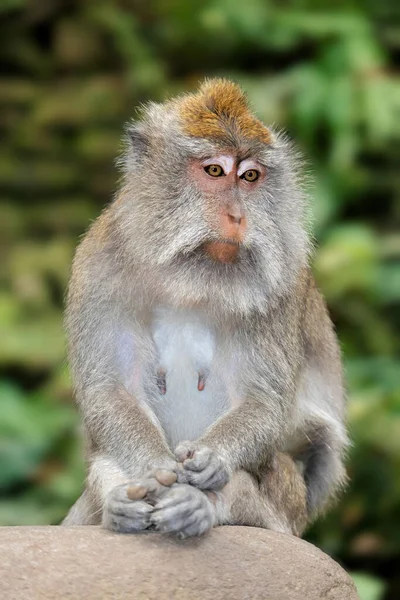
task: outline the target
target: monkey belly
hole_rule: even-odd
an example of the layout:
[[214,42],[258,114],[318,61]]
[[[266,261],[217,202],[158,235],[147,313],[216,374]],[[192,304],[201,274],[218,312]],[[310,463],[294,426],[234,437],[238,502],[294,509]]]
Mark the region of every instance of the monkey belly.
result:
[[198,439],[206,429],[232,405],[224,372],[226,368],[221,357],[212,326],[201,313],[160,308],[155,312],[152,329],[152,335],[157,351],[157,367],[154,376],[157,383],[156,390],[148,400],[148,405],[155,414],[163,429],[172,449],[181,441]]

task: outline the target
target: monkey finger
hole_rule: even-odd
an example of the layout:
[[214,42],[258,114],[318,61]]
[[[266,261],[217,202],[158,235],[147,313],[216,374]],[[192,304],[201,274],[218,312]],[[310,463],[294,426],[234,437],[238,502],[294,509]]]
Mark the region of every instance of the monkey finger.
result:
[[154,506],[169,493],[170,493],[175,484],[170,487],[165,486],[157,482],[157,486],[148,491],[145,500]]
[[111,491],[108,497],[108,503],[112,505],[118,504],[127,505],[143,500],[147,502],[151,501],[155,498],[161,497],[160,488],[167,490],[170,489],[163,486],[154,478],[149,477],[137,480],[134,480],[128,483],[117,486]]
[[190,441],[182,441],[176,448],[174,453],[178,461],[182,463],[187,459],[192,457],[197,447],[195,443]]
[[[150,476],[145,477],[141,479],[130,482],[127,491],[131,490],[130,494],[135,493],[139,496],[143,488],[147,491],[144,495],[151,493],[157,490],[160,485],[154,476],[148,475]],[[130,499],[139,499],[139,497],[135,498]]]
[[222,489],[229,481],[229,474],[226,468],[221,464],[215,464],[213,463],[202,471],[187,471],[187,479],[190,484],[200,489],[215,490]]
[[[114,487],[109,494],[107,498],[107,503],[114,504],[128,504],[135,500],[139,500],[142,494],[139,492],[139,488],[143,488],[143,487],[147,490],[147,486],[144,486],[142,482],[137,481],[133,481],[126,484],[119,485]],[[136,494],[136,489],[138,493]]]
[[178,470],[177,471],[177,483],[180,484],[187,484],[189,483],[188,476],[188,471],[185,470],[182,465],[182,468]]
[[154,477],[155,472],[161,470],[165,470],[175,472],[177,467],[177,461],[173,458],[168,455],[161,457],[157,460],[149,462],[147,466],[148,477]]
[[201,456],[197,457],[197,452],[193,458],[184,461],[183,466],[186,471],[201,472],[207,468],[210,462],[210,456]]
[[154,468],[146,474],[146,478],[154,481],[155,482],[151,491],[153,491],[160,485],[167,487],[170,487],[172,484],[177,482],[178,478],[177,472],[174,471],[176,470],[159,468]]
[[183,463],[184,469],[194,471],[201,471],[205,469],[209,464],[211,460],[213,455],[213,451],[205,446],[195,450],[192,456],[186,459]]

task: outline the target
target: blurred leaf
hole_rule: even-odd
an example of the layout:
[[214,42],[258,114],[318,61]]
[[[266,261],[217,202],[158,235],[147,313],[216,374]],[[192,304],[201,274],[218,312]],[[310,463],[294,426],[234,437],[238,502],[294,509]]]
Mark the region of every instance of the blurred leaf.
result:
[[329,233],[315,260],[315,267],[319,281],[328,297],[334,300],[354,290],[362,291],[367,293],[375,289],[377,280],[378,250],[377,242],[371,229],[362,225],[341,225],[332,229]]
[[[312,527],[308,538],[343,562],[356,559],[359,570],[373,568],[393,581],[400,552],[400,364],[400,150],[399,11],[396,2],[306,1],[250,0],[244,4],[225,0],[153,0],[135,3],[118,0],[74,3],[7,0],[0,2],[2,74],[0,85],[0,168],[1,190],[0,244],[2,260],[0,270],[0,479],[3,497],[0,503],[0,524],[58,523],[79,494],[85,477],[79,419],[72,404],[72,386],[66,364],[61,312],[74,248],[82,234],[114,194],[119,176],[113,162],[124,125],[142,101],[157,100],[194,88],[204,76],[229,76],[242,83],[260,118],[288,132],[306,158],[307,191],[312,201],[316,242],[315,273],[337,329],[344,356],[349,402],[349,427],[353,444],[347,461],[351,484],[338,505]],[[380,582],[360,574],[362,600],[377,600]],[[388,583],[388,594],[396,598],[397,590]]]
[[359,595],[361,600],[383,600],[383,596],[385,591],[385,585],[383,581],[377,578],[365,573],[351,573],[352,578],[356,586]]
[[0,397],[2,409],[2,418],[0,426],[0,490],[16,482],[34,476],[34,471],[38,466],[57,438],[68,430],[75,421],[75,416],[69,406],[58,406],[31,396],[26,396],[13,385],[2,382],[0,389]]

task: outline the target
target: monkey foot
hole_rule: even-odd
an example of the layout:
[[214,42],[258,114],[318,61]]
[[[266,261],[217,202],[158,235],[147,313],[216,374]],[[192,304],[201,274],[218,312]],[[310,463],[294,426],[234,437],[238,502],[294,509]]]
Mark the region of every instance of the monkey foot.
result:
[[215,523],[215,512],[213,504],[203,492],[189,485],[176,483],[178,475],[171,471],[161,469],[155,472],[154,477],[145,478],[115,487],[108,496],[103,515],[103,526],[109,529],[123,533],[134,533],[149,529],[155,529],[162,532],[175,534],[181,537],[197,536],[206,533]]
[[[147,496],[149,488],[148,481],[139,481],[117,486],[111,491],[107,498],[103,513],[103,526],[107,529],[123,533],[132,533],[142,531],[151,527],[150,516],[154,509],[154,505],[147,501]],[[155,480],[153,485],[154,491],[158,484]]]
[[156,504],[150,519],[156,530],[166,533],[171,533],[177,535],[181,538],[203,535],[213,527],[216,520],[214,507],[207,496],[201,491],[189,485],[183,484],[174,484]]

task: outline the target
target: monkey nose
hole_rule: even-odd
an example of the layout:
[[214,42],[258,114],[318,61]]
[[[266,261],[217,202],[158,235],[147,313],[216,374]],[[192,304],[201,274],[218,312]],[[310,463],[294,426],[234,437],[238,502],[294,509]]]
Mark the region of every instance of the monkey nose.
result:
[[246,218],[240,208],[232,207],[222,213],[221,218],[221,228],[223,237],[236,240],[240,242],[244,235],[247,227]]
[[242,216],[239,214],[231,214],[229,211],[227,214],[228,219],[230,223],[240,225],[242,221]]

